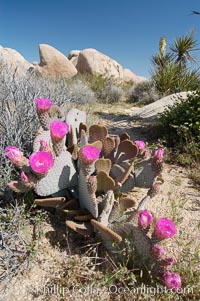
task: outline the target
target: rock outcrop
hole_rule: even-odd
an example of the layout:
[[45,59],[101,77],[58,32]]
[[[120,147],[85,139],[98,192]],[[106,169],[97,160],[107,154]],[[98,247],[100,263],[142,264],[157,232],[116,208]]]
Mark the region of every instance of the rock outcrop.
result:
[[59,77],[67,79],[71,78],[77,74],[77,71],[74,65],[70,62],[66,56],[52,46],[45,44],[40,44],[39,47],[40,62],[39,65],[35,66],[35,71],[43,76],[52,77],[52,78],[56,77],[57,78]]
[[78,57],[81,51],[79,50],[74,50],[70,51],[70,52],[68,56],[68,58],[72,64],[76,67],[78,61]]
[[76,67],[79,73],[88,73],[92,75],[99,74],[103,76],[110,77],[123,80],[123,69],[121,65],[117,62],[106,55],[92,48],[88,48],[81,51],[78,56],[78,59]]
[[15,74],[15,76],[23,76],[32,65],[26,60],[25,59],[20,53],[13,49],[9,48],[3,48],[1,45],[0,48],[0,64],[3,64],[1,65],[6,66],[11,74]]
[[70,60],[75,57],[79,57],[77,56],[79,55],[81,51],[79,50],[71,50],[68,56],[69,61]]
[[138,83],[142,82],[146,80],[146,78],[141,76],[138,76],[129,69],[125,68],[123,70],[123,81],[127,83],[127,82],[131,82]]
[[162,98],[156,101],[137,110],[133,110],[132,114],[131,115],[137,118],[142,119],[148,119],[152,120],[157,119],[159,113],[162,113],[167,107],[172,105],[179,101],[183,101],[187,99],[188,94],[190,94],[193,92],[181,92],[179,93],[175,93]]
[[74,50],[70,51],[68,58],[63,54],[52,46],[45,44],[39,44],[39,49],[40,63],[35,62],[35,61],[31,64],[23,58],[23,57],[20,53],[13,49],[0,47],[0,63],[7,66],[10,72],[14,74],[21,75],[25,75],[28,70],[29,73],[34,72],[41,75],[43,77],[60,78],[58,77],[67,79],[71,78],[77,74],[77,72],[84,74],[84,73],[88,74],[93,75],[99,74],[106,77],[111,77],[114,79],[119,80],[123,82],[131,82],[138,83],[146,80],[144,77],[138,76],[128,69],[122,67],[119,63],[108,56],[95,49],[91,48],[86,49],[82,50]]

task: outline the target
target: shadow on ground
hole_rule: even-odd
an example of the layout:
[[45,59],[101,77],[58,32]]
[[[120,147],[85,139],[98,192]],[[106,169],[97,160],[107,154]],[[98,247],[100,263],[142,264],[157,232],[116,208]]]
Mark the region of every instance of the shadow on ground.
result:
[[109,133],[114,134],[114,135],[119,134],[119,135],[125,132],[127,132],[132,140],[142,140],[146,142],[152,143],[156,142],[160,134],[157,122],[152,120],[142,120],[136,119],[133,117],[129,115],[123,114],[107,113],[101,112],[96,112],[95,114],[97,115],[101,122],[106,125],[109,131]]

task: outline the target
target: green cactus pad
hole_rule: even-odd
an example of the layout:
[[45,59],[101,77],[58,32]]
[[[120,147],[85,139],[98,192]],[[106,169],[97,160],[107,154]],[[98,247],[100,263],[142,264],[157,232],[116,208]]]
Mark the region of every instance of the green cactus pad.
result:
[[111,160],[109,159],[99,158],[101,159],[96,160],[95,165],[96,172],[97,174],[101,171],[103,171],[108,174],[110,173],[111,167]]
[[152,248],[152,243],[150,238],[139,228],[135,226],[131,223],[130,222],[123,225],[119,224],[118,225],[114,227],[115,231],[125,239],[127,237],[129,238],[130,246],[129,244],[129,249],[135,248],[135,249],[142,260],[144,263],[148,260],[152,260],[151,250]]
[[61,155],[55,158],[53,167],[50,169],[47,175],[39,180],[36,184],[34,189],[37,194],[41,196],[47,196],[57,192],[63,189],[71,187],[77,185],[77,176],[75,168],[73,163],[71,154],[69,152],[65,151],[60,154]]
[[115,200],[115,198],[114,194],[112,190],[109,190],[103,197],[101,204],[100,202],[100,207],[103,208],[98,219],[99,222],[105,226],[109,225],[108,224],[109,217],[111,212],[112,211]]
[[115,148],[115,140],[111,137],[106,137],[103,141],[103,145],[102,152],[103,156],[108,157],[112,152]]
[[119,200],[119,204],[122,209],[122,210],[126,211],[128,209],[135,207],[136,203],[137,202],[133,199],[128,197],[121,197]]
[[79,124],[79,128],[78,137],[80,140],[80,136],[82,131],[86,133],[87,131],[87,124],[82,122]]
[[80,148],[81,148],[87,144],[88,144],[88,138],[86,132],[82,129],[80,133],[80,143],[79,141]]
[[112,190],[115,188],[115,181],[106,173],[104,171],[100,171],[97,175],[97,190],[98,192],[102,192],[106,193],[107,191]]
[[98,140],[102,141],[107,137],[108,133],[108,131],[106,127],[104,126],[99,125],[95,124],[95,125],[90,126],[89,131],[89,143],[92,143]]
[[118,234],[113,231],[99,222],[93,219],[92,218],[91,223],[96,230],[100,230],[99,231],[101,234],[101,238],[102,236],[103,240],[107,240],[111,241],[109,240],[116,242],[120,242],[122,239],[122,237]]
[[138,187],[146,188],[150,188],[152,186],[157,175],[156,171],[153,170],[152,167],[153,158],[149,158],[151,159],[145,159],[140,162],[135,164],[135,185]]
[[90,223],[78,223],[71,221],[67,220],[66,223],[67,226],[74,231],[84,236],[91,236],[91,235],[93,232],[93,228]]
[[50,132],[48,129],[47,131],[41,130],[43,131],[39,131],[39,132],[35,138],[33,144],[33,152],[38,152],[40,148],[40,140],[45,140],[47,143],[48,144],[51,146],[52,142],[51,144],[51,137]]
[[98,210],[98,205],[95,194],[91,195],[88,190],[88,185],[87,183],[88,179],[84,174],[82,170],[80,170],[79,177],[78,185],[79,195],[79,201],[81,208],[85,208],[86,209],[96,218],[97,218],[99,213]]
[[125,140],[121,142],[120,141],[115,159],[115,162],[118,163],[132,159],[133,159],[137,156],[138,150],[137,146],[131,141],[129,140]]
[[125,170],[121,165],[117,164],[113,164],[111,168],[110,175],[115,181],[117,183],[118,183],[125,172]]
[[35,201],[34,201],[37,206],[49,207],[58,208],[62,208],[63,206],[66,202],[66,201],[65,197],[55,197],[53,198],[39,199],[35,199]]
[[129,134],[125,132],[126,133],[123,133],[119,136],[121,141],[128,140],[130,140],[130,135]]

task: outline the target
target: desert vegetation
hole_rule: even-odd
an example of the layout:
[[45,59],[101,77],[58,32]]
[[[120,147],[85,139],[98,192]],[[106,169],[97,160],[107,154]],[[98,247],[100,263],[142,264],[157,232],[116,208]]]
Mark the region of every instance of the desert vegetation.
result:
[[[164,37],[160,42],[160,54],[153,56],[154,71],[150,80],[137,84],[123,84],[113,79],[100,76],[78,75],[69,80],[55,80],[45,79],[31,72],[20,78],[9,72],[7,66],[1,65],[0,84],[0,231],[0,275],[2,295],[9,301],[14,295],[17,300],[22,300],[16,290],[21,291],[21,296],[38,300],[80,300],[84,298],[95,300],[132,300],[136,296],[142,300],[179,300],[197,300],[199,271],[198,235],[199,223],[197,216],[200,206],[197,196],[191,200],[184,190],[186,186],[185,178],[177,173],[171,175],[171,170],[179,170],[180,163],[185,169],[181,169],[181,173],[192,178],[193,191],[198,191],[200,175],[198,165],[200,161],[200,129],[199,74],[187,63],[193,59],[190,52],[197,46],[192,33],[176,40],[167,53]],[[130,116],[124,113],[124,107],[128,110],[133,105],[144,106],[176,91],[196,91],[188,96],[186,101],[181,101],[165,110],[153,124],[147,123],[146,127],[147,139],[143,132],[139,131],[139,138],[135,138],[135,129]],[[120,120],[126,118],[125,128],[120,127]],[[144,127],[144,123],[136,120],[136,125]]]

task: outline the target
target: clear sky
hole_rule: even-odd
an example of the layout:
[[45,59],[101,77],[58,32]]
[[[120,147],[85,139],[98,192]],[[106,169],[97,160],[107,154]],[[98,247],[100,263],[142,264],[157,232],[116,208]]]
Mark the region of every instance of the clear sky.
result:
[[[128,68],[138,75],[149,77],[149,72],[151,68],[151,59],[152,55],[158,52],[159,39],[162,35],[166,36],[168,45],[171,44],[176,37],[184,35],[195,29],[195,38],[200,42],[200,15],[191,15],[192,10],[200,10],[200,1],[188,0],[79,0],[0,0],[0,45],[4,47],[13,48],[19,52],[30,62],[39,60],[38,44],[48,44],[56,48],[67,56],[70,50],[77,49],[94,48],[113,58],[120,63],[123,67]],[[200,49],[196,54],[197,57],[200,61]]]

